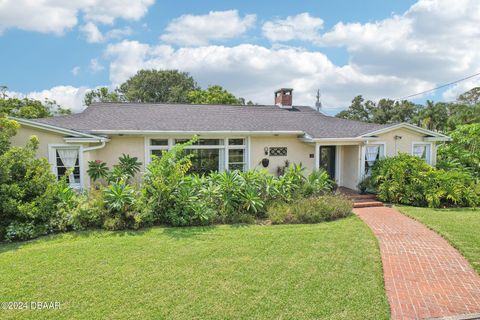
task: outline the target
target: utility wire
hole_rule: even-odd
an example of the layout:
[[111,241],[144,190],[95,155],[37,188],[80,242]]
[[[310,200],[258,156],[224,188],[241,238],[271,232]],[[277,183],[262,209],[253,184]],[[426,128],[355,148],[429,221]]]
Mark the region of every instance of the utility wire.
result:
[[442,88],[461,82],[478,76],[480,75],[480,71],[479,73],[474,74],[461,79],[456,80],[452,82],[444,84],[434,88],[417,93],[402,97],[403,98],[395,99],[398,100],[403,100],[430,92],[435,91]]

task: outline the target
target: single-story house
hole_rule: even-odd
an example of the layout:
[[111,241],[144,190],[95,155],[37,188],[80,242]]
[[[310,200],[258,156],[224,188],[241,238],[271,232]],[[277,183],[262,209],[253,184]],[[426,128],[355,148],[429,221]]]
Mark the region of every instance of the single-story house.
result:
[[287,163],[302,163],[307,172],[321,168],[325,169],[338,185],[357,190],[357,184],[366,176],[377,159],[402,152],[419,156],[433,166],[436,162],[436,144],[449,140],[448,136],[405,123],[380,125],[342,119],[325,115],[309,107],[292,105],[292,89],[281,89],[275,92],[275,104],[258,106],[129,103],[94,103],[82,112],[76,114],[31,120],[15,119],[22,125],[13,141],[13,145],[24,145],[30,136],[36,135],[40,141],[38,156],[47,157],[56,176],[62,176],[67,168],[74,167],[74,173],[70,180],[72,186],[82,188],[89,186],[90,182],[87,173],[89,160],[102,160],[110,166],[115,164],[123,153],[137,157],[143,164],[143,171],[149,163],[152,155],[161,155],[162,151],[195,135],[199,136],[198,142],[187,151],[194,153],[192,170],[203,173],[215,170],[221,171],[237,169],[244,170],[264,168],[274,174]]

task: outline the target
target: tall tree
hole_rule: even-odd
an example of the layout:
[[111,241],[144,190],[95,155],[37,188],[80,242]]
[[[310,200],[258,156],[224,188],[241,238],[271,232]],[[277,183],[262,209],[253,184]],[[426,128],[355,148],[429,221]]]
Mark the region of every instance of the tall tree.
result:
[[92,103],[97,102],[120,102],[124,100],[124,97],[119,93],[117,89],[113,91],[110,91],[109,88],[105,87],[100,87],[102,88],[95,89],[90,91],[86,93],[84,99],[84,104],[89,107]]
[[205,91],[201,89],[190,91],[187,95],[190,103],[197,104],[226,104],[230,105],[237,104],[245,104],[244,99],[240,99],[234,96],[234,95],[218,85],[209,86]]
[[351,105],[347,109],[342,111],[335,116],[337,117],[347,119],[367,122],[371,122],[372,118],[371,110],[373,107],[374,103],[369,100],[365,101],[365,100],[361,95],[357,95],[352,101]]
[[421,108],[416,118],[416,124],[420,126],[429,130],[440,131],[445,131],[448,119],[448,112],[449,104],[440,102],[439,103],[435,103],[429,100],[425,106]]
[[188,92],[199,89],[194,79],[188,73],[175,70],[153,70],[141,70],[135,75],[122,84],[118,90],[125,97],[126,101],[135,102],[166,103],[188,103]]
[[470,90],[460,95],[457,99],[458,102],[472,105],[476,104],[480,104],[480,87],[475,87]]

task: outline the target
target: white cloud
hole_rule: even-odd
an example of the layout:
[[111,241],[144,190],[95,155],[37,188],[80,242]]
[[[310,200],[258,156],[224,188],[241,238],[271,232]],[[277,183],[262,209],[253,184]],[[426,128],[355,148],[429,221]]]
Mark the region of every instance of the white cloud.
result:
[[237,10],[230,10],[226,11],[212,11],[205,15],[183,15],[169,23],[166,29],[167,32],[161,36],[161,40],[172,43],[191,46],[204,45],[208,44],[211,40],[223,40],[233,38],[242,34],[248,29],[254,25],[256,19],[256,15],[247,15],[241,18]]
[[480,87],[480,77],[476,77],[463,82],[457,84],[451,87],[445,91],[442,95],[443,98],[448,101],[453,101],[457,99],[459,95],[475,87]]
[[46,90],[38,91],[34,91],[27,93],[11,92],[7,92],[7,96],[13,96],[21,98],[26,97],[42,101],[46,99],[54,100],[63,107],[68,108],[72,110],[72,112],[78,112],[82,111],[85,107],[83,104],[84,95],[89,89],[84,87],[62,86],[55,86],[50,89]]
[[396,15],[380,21],[367,23],[339,23],[330,31],[323,34],[319,44],[326,46],[345,46],[350,54],[349,62],[364,73],[373,74],[394,75],[414,79],[420,79],[437,84],[448,82],[471,74],[480,69],[480,5],[480,1],[474,0],[461,0],[453,2],[448,0],[420,0],[402,15]]
[[104,39],[103,35],[95,24],[91,22],[88,22],[88,23],[80,27],[80,31],[84,33],[86,37],[87,42],[92,43],[96,43],[104,41]]
[[86,22],[112,24],[116,19],[137,20],[144,16],[149,8],[154,2],[154,0],[88,0],[64,1],[48,0],[41,1],[20,0],[2,0],[0,3],[0,33],[5,30],[11,28],[47,33],[61,34],[77,25],[80,14]]
[[279,19],[265,22],[262,27],[263,35],[272,42],[284,42],[296,39],[307,41],[317,41],[320,36],[319,31],[322,29],[324,21],[320,18],[314,17],[307,12],[292,16],[288,16],[285,20]]
[[97,25],[91,22],[89,22],[79,28],[81,32],[85,35],[87,42],[92,43],[98,43],[113,39],[119,39],[132,34],[132,29],[129,27],[120,28],[109,30],[106,34],[102,34],[102,32],[98,29]]
[[96,73],[103,70],[104,68],[104,66],[103,65],[99,63],[97,59],[92,59],[90,60],[89,69],[94,73]]
[[75,76],[77,76],[79,73],[81,68],[78,66],[74,66],[76,67],[72,68],[71,73]]
[[337,67],[322,53],[291,48],[273,49],[255,45],[245,44],[233,47],[211,46],[175,49],[166,45],[152,46],[135,41],[125,41],[107,46],[106,57],[112,59],[110,66],[110,79],[113,85],[118,85],[143,68],[170,69],[174,68],[189,72],[204,86],[211,84],[220,84],[237,95],[264,104],[272,104],[274,90],[280,87],[291,87],[295,89],[294,100],[296,104],[314,105],[316,89],[321,89],[323,102],[326,108],[346,107],[356,94],[363,94],[368,98],[375,98],[406,95],[412,90],[425,90],[433,84],[424,81],[393,76],[375,75],[365,75],[352,66]]

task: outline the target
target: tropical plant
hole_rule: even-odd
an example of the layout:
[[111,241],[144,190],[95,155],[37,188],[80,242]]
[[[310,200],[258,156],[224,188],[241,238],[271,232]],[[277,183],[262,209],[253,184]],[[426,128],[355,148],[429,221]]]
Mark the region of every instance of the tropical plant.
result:
[[175,206],[175,197],[174,193],[186,175],[192,164],[190,159],[191,155],[185,154],[185,147],[194,143],[197,139],[196,135],[189,141],[183,144],[177,144],[167,152],[163,153],[162,157],[152,156],[152,160],[146,169],[146,173],[144,177],[144,186],[143,193],[148,205],[154,216],[156,221],[162,223],[167,223],[171,220],[168,215],[170,210]]
[[134,177],[140,170],[142,163],[138,161],[138,157],[131,157],[130,155],[122,154],[122,155],[119,159],[119,164],[115,166],[121,169],[120,170],[130,177]]
[[303,197],[312,197],[317,196],[324,195],[332,191],[335,182],[331,180],[328,174],[325,170],[314,170],[306,178],[302,192]]
[[89,161],[88,164],[88,168],[87,172],[89,176],[93,182],[97,181],[99,179],[105,178],[108,176],[109,170],[106,163],[101,161],[102,160],[95,160],[93,161]]
[[478,178],[480,178],[480,123],[476,123],[474,124],[462,125],[458,127],[448,135],[452,138],[451,142],[441,145],[438,149],[438,166],[441,168],[450,169],[455,168],[459,169],[463,168],[469,170]]
[[418,206],[441,207],[450,206],[475,206],[479,204],[480,200],[480,188],[478,183],[468,171],[455,169],[450,170],[436,169],[427,164],[425,161],[417,157],[406,154],[401,154],[397,156],[383,159],[376,162],[372,171],[372,181],[377,191],[377,195],[380,200],[387,202],[404,204]]
[[111,183],[104,191],[104,201],[106,205],[107,209],[113,212],[118,212],[123,213],[128,211],[135,201],[135,191],[134,187],[127,184],[125,180],[121,179],[120,181]]

